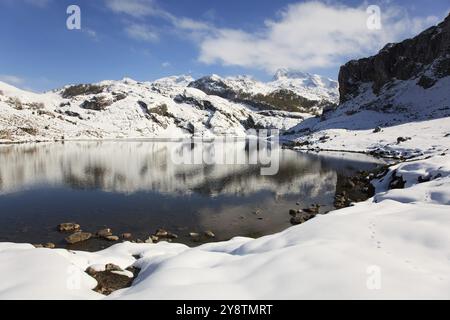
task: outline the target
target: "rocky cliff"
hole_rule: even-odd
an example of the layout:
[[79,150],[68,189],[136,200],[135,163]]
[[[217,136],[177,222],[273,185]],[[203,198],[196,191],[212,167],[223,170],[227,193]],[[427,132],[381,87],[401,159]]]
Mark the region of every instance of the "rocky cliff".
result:
[[389,84],[397,80],[414,80],[420,86],[426,89],[433,87],[438,80],[450,75],[450,15],[443,22],[422,32],[417,36],[399,43],[386,45],[377,55],[367,58],[351,61],[341,67],[339,74],[339,82],[340,102],[344,103],[359,95],[363,84],[370,84],[374,93],[377,95],[385,88],[389,88]]

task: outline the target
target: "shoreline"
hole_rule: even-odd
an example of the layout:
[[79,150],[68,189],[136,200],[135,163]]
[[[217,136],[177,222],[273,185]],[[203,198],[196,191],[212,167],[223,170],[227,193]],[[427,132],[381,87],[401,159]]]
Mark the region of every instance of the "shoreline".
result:
[[[332,210],[319,213],[313,215],[326,215],[343,208],[349,207],[355,204],[363,202],[371,198],[374,193],[374,188],[370,181],[376,177],[380,177],[380,172],[387,174],[389,167],[395,165],[383,162],[378,164],[374,169],[366,171],[358,171],[351,175],[339,175],[340,178],[336,181],[336,189],[334,195],[334,201]],[[74,244],[63,244],[62,240],[58,242],[50,242],[52,249],[57,249],[74,250],[86,252],[93,252],[105,249],[119,243],[127,242],[138,243],[145,243],[147,238],[152,238],[151,233],[143,238],[138,236],[133,236],[126,240],[121,237],[113,241],[109,241],[105,238],[97,235],[98,230],[86,230],[82,228],[84,232],[92,234],[89,240]],[[230,241],[233,237],[249,237],[248,235],[234,234],[231,238],[215,240],[215,237],[194,237],[184,235],[188,230],[183,227],[183,231],[179,230],[168,230],[169,234],[173,231],[178,235],[166,239],[168,242],[186,245],[193,248],[206,244],[211,243]],[[31,242],[25,241],[17,243],[29,243],[38,248],[48,248],[49,242],[44,241]],[[300,223],[292,223],[280,231],[277,231],[256,237],[250,237],[256,239],[269,235],[281,232],[295,225],[302,224],[310,220],[306,220]],[[304,210],[308,211],[311,208],[298,209],[299,203],[292,202],[291,210]],[[288,216],[288,211],[276,213]],[[180,238],[182,241],[177,240],[180,232],[184,233]],[[104,228],[108,229],[108,223],[104,223]],[[306,152],[303,150],[294,150],[296,152]],[[369,176],[373,178],[368,180]],[[200,228],[193,228],[197,230]]]
[[[429,182],[419,183],[417,174],[404,174],[411,163],[402,163],[389,167],[385,175],[376,178],[375,194],[371,198],[348,207],[327,213],[300,225],[292,226],[281,232],[255,239],[238,237],[228,241],[209,243],[193,248],[177,243],[140,244],[127,242],[116,244],[102,251],[92,252],[75,251],[63,249],[36,249],[24,244],[0,243],[0,258],[7,252],[21,252],[28,255],[34,252],[43,259],[57,259],[78,267],[85,282],[80,291],[61,289],[60,298],[89,299],[102,299],[106,297],[116,299],[123,297],[134,299],[169,299],[174,296],[168,290],[165,294],[149,284],[161,275],[175,277],[180,272],[188,272],[195,281],[205,282],[204,276],[197,277],[190,266],[195,265],[204,274],[216,274],[215,255],[223,256],[221,264],[233,266],[237,260],[247,265],[250,261],[260,261],[262,276],[271,287],[278,273],[296,275],[285,288],[286,292],[282,296],[286,298],[304,298],[313,294],[321,282],[316,277],[320,274],[330,286],[341,285],[346,289],[345,298],[386,298],[386,293],[391,298],[421,298],[420,290],[411,290],[407,282],[415,274],[415,288],[428,286],[427,295],[444,297],[447,282],[435,283],[430,287],[430,280],[412,269],[402,269],[406,274],[399,278],[396,267],[390,266],[392,262],[408,265],[398,259],[406,259],[407,254],[415,251],[398,249],[391,253],[392,242],[399,236],[381,233],[381,226],[389,222],[392,215],[397,219],[407,219],[397,225],[404,233],[413,238],[426,230],[417,227],[416,215],[430,223],[436,214],[443,219],[447,216],[448,206],[415,202],[398,203],[392,200],[408,194],[421,194],[416,192],[427,185],[436,185],[433,178]],[[355,285],[366,270],[367,263],[383,266],[383,283],[388,284],[387,291],[368,291]],[[319,270],[310,269],[304,274],[298,274],[298,267],[304,268],[318,256],[326,253],[326,269],[335,271],[333,276],[327,277]],[[243,292],[235,288],[231,291],[217,291],[205,290],[194,296],[225,299],[244,297]],[[300,266],[289,266],[284,259],[272,261],[277,266],[267,267],[264,258],[273,259],[271,253],[281,250]],[[251,290],[253,298],[266,298],[272,295],[258,294],[259,287],[251,284],[259,274],[248,274],[245,268],[245,286]],[[394,172],[400,172],[407,183],[398,189],[385,188],[395,177]],[[175,291],[178,298],[192,297],[193,291],[188,288],[181,289],[177,286]],[[445,224],[440,223],[440,229],[432,228],[434,236],[444,237],[449,231]],[[412,257],[413,263],[423,267],[425,262],[431,269],[436,258],[422,261]],[[64,274],[66,269],[57,263],[49,262],[55,269],[55,274]],[[101,281],[125,284],[115,291]],[[332,291],[327,293],[320,289],[322,298],[337,298]],[[298,291],[298,283],[305,283],[305,276],[309,279],[307,289]],[[166,261],[179,266],[175,270],[164,265],[155,261]],[[388,286],[394,279],[406,285],[394,288]],[[429,167],[429,159],[413,161]],[[437,180],[447,179],[441,168],[442,175],[434,174]],[[289,238],[296,240],[286,247],[282,244]],[[367,259],[355,259],[354,250]],[[343,246],[349,248],[341,252],[333,248]],[[408,241],[406,248],[420,243]],[[216,288],[214,282],[208,282],[208,288]],[[432,158],[440,163],[444,160],[437,156]],[[57,280],[46,272],[45,278]],[[436,276],[446,277],[436,269]],[[362,227],[367,224],[369,233]],[[97,292],[112,293],[107,296]],[[308,244],[318,242],[314,247]],[[341,273],[344,264],[347,269]],[[349,239],[348,232],[354,235]],[[10,248],[4,252],[3,247]],[[425,249],[416,248],[418,252]],[[427,215],[420,214],[425,210]],[[389,260],[389,252],[393,260]],[[134,279],[140,279],[135,284]],[[32,280],[28,285],[34,285]],[[110,271],[118,269],[123,271]]]

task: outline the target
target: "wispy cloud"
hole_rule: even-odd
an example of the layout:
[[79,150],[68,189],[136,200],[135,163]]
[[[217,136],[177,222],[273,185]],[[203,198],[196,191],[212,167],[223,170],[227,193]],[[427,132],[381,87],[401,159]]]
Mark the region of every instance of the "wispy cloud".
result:
[[22,78],[14,75],[10,75],[0,74],[0,81],[2,81],[11,85],[18,86],[18,85],[22,85],[25,81],[26,80]]
[[164,11],[160,10],[156,5],[154,0],[105,0],[106,6],[111,10],[117,13],[121,13],[129,15],[135,17],[143,17],[153,15],[159,15],[164,14]]
[[171,63],[166,61],[167,62],[164,62],[160,65],[164,68],[167,68],[171,66]]
[[152,42],[157,41],[159,37],[157,33],[149,28],[148,26],[141,24],[131,24],[126,27],[125,30],[128,36],[132,38],[137,40],[144,41]]

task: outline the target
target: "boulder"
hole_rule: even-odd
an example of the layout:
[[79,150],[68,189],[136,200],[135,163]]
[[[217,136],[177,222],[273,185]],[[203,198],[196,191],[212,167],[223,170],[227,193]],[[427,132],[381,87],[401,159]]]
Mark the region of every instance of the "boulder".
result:
[[294,225],[302,224],[303,223],[315,217],[317,215],[310,213],[303,212],[299,213],[290,219],[290,223]]
[[72,222],[67,222],[69,223],[62,223],[58,225],[58,230],[61,232],[76,231],[80,229],[80,225]]
[[123,271],[122,268],[114,264],[110,263],[107,263],[105,267],[105,271]]
[[157,238],[162,237],[167,237],[169,233],[168,232],[167,230],[163,229],[159,229],[155,232],[154,236],[159,237]]
[[80,106],[81,108],[86,109],[98,111],[102,111],[112,104],[112,101],[107,98],[108,97],[102,96],[95,96],[89,100],[85,100]]
[[77,232],[75,233],[74,233],[65,238],[66,242],[70,244],[73,244],[85,241],[91,238],[92,236],[92,234],[87,232]]
[[121,236],[122,239],[127,240],[131,239],[132,238],[132,234],[130,233],[123,233]]
[[96,234],[97,236],[102,238],[106,238],[110,236],[112,236],[112,230],[108,228],[104,228],[106,229],[99,230]]
[[204,235],[209,238],[215,238],[215,235],[212,231],[208,230],[204,232]]

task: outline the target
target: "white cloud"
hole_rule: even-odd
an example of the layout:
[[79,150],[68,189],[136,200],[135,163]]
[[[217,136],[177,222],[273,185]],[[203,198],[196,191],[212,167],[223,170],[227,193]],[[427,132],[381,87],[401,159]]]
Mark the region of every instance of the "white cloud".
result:
[[22,78],[17,76],[11,75],[7,75],[1,74],[0,77],[0,81],[2,81],[11,85],[13,85],[15,86],[23,84],[26,81]]
[[171,63],[166,61],[167,62],[164,62],[160,65],[164,68],[167,68],[171,66]]
[[153,0],[105,0],[107,7],[111,10],[117,13],[121,13],[129,15],[135,17],[143,17],[153,15],[157,15],[161,12],[156,6]]
[[260,32],[252,33],[237,29],[225,29],[217,30],[203,39],[200,44],[200,61],[207,64],[219,63],[225,65],[234,65],[252,68],[258,68],[271,72],[279,68],[284,67],[306,70],[318,68],[337,66],[344,62],[349,57],[358,57],[374,53],[387,43],[400,40],[405,37],[413,35],[439,20],[435,17],[419,18],[410,18],[406,11],[397,7],[389,6],[382,7],[381,15],[384,28],[380,30],[369,30],[366,23],[368,18],[366,11],[367,5],[354,8],[338,4],[327,4],[317,1],[310,1],[287,6],[279,15],[278,19],[265,21],[264,27]]
[[131,25],[126,26],[125,31],[128,35],[130,37],[137,40],[144,41],[153,42],[158,40],[158,34],[149,28],[148,26],[140,24],[131,24]]

